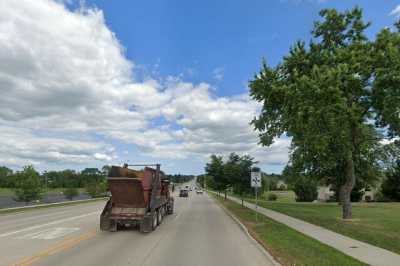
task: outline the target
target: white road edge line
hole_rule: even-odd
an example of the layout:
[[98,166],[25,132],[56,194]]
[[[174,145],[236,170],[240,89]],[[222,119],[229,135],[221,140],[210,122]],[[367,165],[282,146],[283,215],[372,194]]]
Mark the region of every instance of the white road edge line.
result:
[[0,237],[4,237],[32,230],[44,227],[51,225],[62,223],[68,221],[79,219],[85,217],[96,214],[100,214],[100,211],[95,211],[97,212],[93,212],[77,216],[67,218],[58,220],[44,224],[29,227],[19,230],[0,234]]
[[233,219],[245,233],[247,236],[257,247],[271,262],[274,266],[283,266],[278,262],[277,262],[273,256],[262,246],[261,245],[258,241],[254,239],[252,235],[251,235],[246,227],[243,223],[242,224],[238,218],[237,218],[228,210],[221,204],[214,199],[210,197],[207,194],[207,196],[215,202],[218,203],[216,204],[222,208],[220,209],[223,209],[225,213]]

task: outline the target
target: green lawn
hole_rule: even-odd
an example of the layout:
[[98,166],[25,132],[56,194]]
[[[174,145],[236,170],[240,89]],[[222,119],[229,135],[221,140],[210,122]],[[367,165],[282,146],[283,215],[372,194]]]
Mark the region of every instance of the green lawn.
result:
[[341,219],[341,207],[336,203],[289,203],[260,201],[259,204],[264,207],[292,216],[326,228],[344,235],[387,249],[400,254],[400,203],[353,203],[353,219],[350,221],[345,221]]
[[263,193],[262,197],[263,199],[267,199],[268,198],[268,194],[272,193],[277,195],[277,202],[295,202],[295,193],[292,191],[267,191]]
[[221,197],[211,194],[213,196],[240,220],[247,227],[250,232],[269,252],[273,257],[283,265],[317,265],[321,266],[330,265],[366,265],[320,242],[304,235],[282,224],[269,219],[261,215],[256,223],[255,218],[255,212],[229,200],[225,200]]

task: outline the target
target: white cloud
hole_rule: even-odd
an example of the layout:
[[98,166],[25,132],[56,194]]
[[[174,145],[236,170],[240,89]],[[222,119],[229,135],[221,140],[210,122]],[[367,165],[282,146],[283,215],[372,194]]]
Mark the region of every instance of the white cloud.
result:
[[[0,164],[4,164],[8,165],[17,166],[28,164],[40,165],[44,162],[49,163],[88,164],[92,163],[96,160],[109,161],[116,156],[112,148],[106,143],[81,140],[72,140],[65,137],[53,137],[41,136],[28,129],[0,125],[1,134],[0,143]],[[97,151],[103,151],[107,154],[102,154]]]
[[217,68],[216,68],[213,70],[214,78],[218,80],[222,80],[224,76],[224,69],[223,67],[219,67]]
[[[284,163],[287,159],[288,141],[282,139],[268,149],[257,146],[258,137],[248,123],[256,114],[260,106],[245,95],[238,95],[230,97],[217,97],[212,94],[213,89],[207,83],[193,84],[176,77],[149,79],[142,82],[134,80],[135,64],[125,57],[124,50],[115,36],[107,27],[101,10],[82,7],[73,13],[61,3],[48,0],[22,1],[5,0],[0,2],[0,79],[0,164],[20,165],[30,163],[38,164],[57,163],[92,163],[98,160],[108,162],[117,160],[117,155],[111,144],[114,140],[135,144],[143,153],[159,158],[177,159],[188,158],[203,158],[211,153],[227,153],[232,152],[247,153],[266,163]],[[217,79],[223,79],[223,68],[213,70]],[[102,141],[94,140],[93,135],[103,136]]]
[[400,5],[398,5],[388,14],[391,16],[398,16],[396,17],[400,16]]

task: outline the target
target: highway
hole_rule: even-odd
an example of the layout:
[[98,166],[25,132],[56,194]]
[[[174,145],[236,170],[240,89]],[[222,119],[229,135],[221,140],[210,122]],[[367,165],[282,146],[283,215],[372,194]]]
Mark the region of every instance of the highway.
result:
[[0,215],[0,265],[55,265],[59,266],[102,265],[139,265],[154,266],[207,265],[230,266],[273,265],[268,258],[253,241],[249,239],[245,232],[207,195],[197,195],[191,191],[189,198],[183,198],[175,197],[175,213],[166,217],[161,225],[153,232],[146,234],[140,233],[137,229],[129,228],[116,232],[104,232],[99,230],[99,215],[106,201],[101,201],[70,206],[49,208],[29,211],[20,213]]

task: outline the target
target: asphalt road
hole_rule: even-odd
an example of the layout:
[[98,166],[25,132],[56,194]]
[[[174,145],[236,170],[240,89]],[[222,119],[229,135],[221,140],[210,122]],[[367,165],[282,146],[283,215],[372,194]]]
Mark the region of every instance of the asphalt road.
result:
[[189,198],[175,198],[175,213],[166,217],[163,222],[154,232],[146,234],[141,233],[136,229],[126,229],[116,232],[104,232],[99,230],[99,215],[105,203],[103,201],[72,206],[50,208],[20,213],[0,215],[0,265],[55,265],[59,266],[102,265],[149,265],[166,266],[207,265],[230,266],[273,265],[267,257],[260,249],[220,207],[207,195],[197,195],[191,191]]

